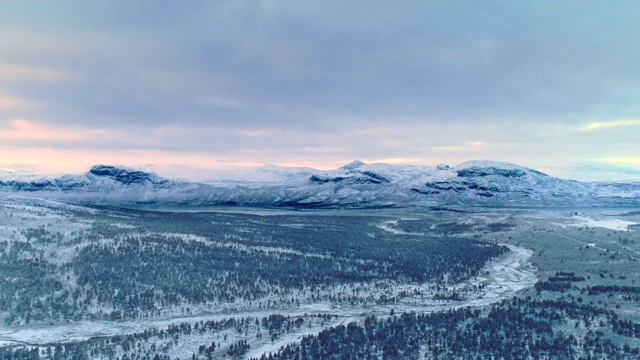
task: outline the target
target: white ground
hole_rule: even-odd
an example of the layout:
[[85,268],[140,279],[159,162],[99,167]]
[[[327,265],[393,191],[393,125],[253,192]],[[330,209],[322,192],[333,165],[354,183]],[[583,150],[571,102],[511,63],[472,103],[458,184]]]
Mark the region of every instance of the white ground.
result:
[[[272,342],[268,335],[259,339],[249,335],[251,350],[245,357],[258,357],[264,353],[275,352],[282,346],[299,340],[305,335],[316,334],[325,328],[354,321],[360,321],[369,315],[388,316],[393,309],[397,313],[408,311],[423,312],[433,312],[468,306],[482,306],[513,297],[517,291],[534,285],[537,280],[537,271],[530,261],[531,251],[520,247],[510,246],[510,252],[486,264],[477,277],[458,284],[448,286],[449,292],[454,290],[465,294],[462,301],[433,300],[433,284],[407,284],[380,282],[342,286],[318,290],[321,301],[302,300],[299,306],[282,304],[264,309],[258,309],[255,304],[239,302],[234,304],[193,306],[193,315],[180,315],[179,311],[167,311],[164,317],[154,319],[116,322],[102,321],[86,321],[49,325],[39,324],[0,326],[0,346],[23,344],[36,346],[62,342],[85,340],[93,337],[137,333],[153,327],[165,330],[170,324],[189,323],[233,317],[237,318],[252,317],[263,318],[275,313],[293,316],[303,316],[307,314],[330,314],[334,316],[331,320],[320,320],[305,317],[305,324],[291,332],[282,334]],[[61,232],[66,239],[73,232],[90,231],[90,223],[78,221],[64,209],[46,203],[24,204],[20,198],[13,201],[5,201],[0,211],[0,241],[25,240],[19,229],[36,228],[45,223],[50,232]],[[166,353],[172,357],[188,358],[201,345],[211,341],[211,333],[203,335],[182,336]],[[345,302],[328,301],[328,295],[344,296],[350,294],[355,287],[362,289],[362,298],[368,298],[365,305]],[[245,337],[233,329],[219,333],[227,336],[227,340],[216,339],[224,348]],[[377,304],[375,300],[381,295],[396,297],[402,292],[413,294],[415,290],[422,295],[410,295],[388,304]],[[394,221],[385,221],[377,227],[394,234],[423,235],[415,233],[408,234],[393,228]],[[294,292],[266,299],[271,301],[298,298],[303,299],[306,295]],[[54,249],[49,256],[55,257],[56,262],[66,262],[73,254],[59,253],[61,249]],[[184,241],[207,241],[187,234],[164,234],[179,237]],[[256,247],[252,250],[275,252],[289,252],[291,249]],[[239,244],[220,242],[217,246],[238,246]],[[78,206],[74,211],[87,211]]]
[[[294,332],[286,334],[273,343],[266,337],[262,341],[254,340],[247,357],[259,357],[262,353],[275,352],[283,345],[299,340],[305,335],[317,333],[326,327],[361,320],[370,315],[387,316],[392,309],[398,314],[405,311],[426,312],[433,312],[468,306],[482,306],[513,297],[517,291],[534,285],[537,280],[536,269],[530,262],[532,251],[519,247],[509,246],[511,251],[498,259],[490,262],[482,269],[480,276],[455,286],[458,290],[468,286],[484,284],[484,290],[462,301],[438,301],[430,299],[406,298],[397,303],[385,305],[376,305],[361,307],[324,302],[305,305],[284,315],[301,316],[306,313],[328,313],[338,317],[326,322],[306,325]],[[117,335],[139,332],[152,327],[163,329],[169,325],[185,322],[193,323],[202,320],[219,320],[231,317],[266,317],[275,311],[271,310],[238,312],[231,314],[203,314],[195,316],[124,322],[86,321],[75,323],[52,325],[44,325],[0,326],[0,346],[15,344],[41,345],[62,342],[82,340],[98,336]],[[171,356],[189,355],[195,350],[186,345],[182,352],[175,348]],[[230,337],[227,342],[237,341],[238,337]]]
[[577,215],[572,218],[577,222],[568,226],[581,227],[597,227],[604,228],[616,231],[629,231],[628,226],[639,224],[638,223],[630,221],[618,219],[595,219],[584,216],[577,216]]

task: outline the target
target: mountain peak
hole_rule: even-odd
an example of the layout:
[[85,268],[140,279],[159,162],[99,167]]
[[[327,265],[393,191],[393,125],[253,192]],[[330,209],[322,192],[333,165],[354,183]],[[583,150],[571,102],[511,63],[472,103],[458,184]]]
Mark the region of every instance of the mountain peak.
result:
[[341,167],[341,169],[349,170],[353,170],[363,166],[367,164],[359,160],[355,160]]
[[108,165],[94,165],[89,171],[90,174],[101,177],[110,177],[117,181],[125,184],[140,183],[151,180],[151,174],[142,171],[126,169],[119,167]]
[[108,165],[93,165],[89,171],[91,173],[98,176],[115,176],[122,171],[128,171],[123,169],[119,167]]
[[472,161],[467,161],[460,164],[455,167],[459,169],[466,168],[490,168],[513,169],[528,169],[524,167],[513,163],[500,161],[484,160],[470,160]]
[[347,208],[407,207],[458,204],[501,206],[605,206],[637,206],[640,202],[640,184],[590,184],[556,178],[516,164],[493,161],[470,161],[451,167],[441,164],[435,168],[431,167],[387,164],[367,164],[356,160],[338,169],[321,171],[308,168],[295,168],[270,166],[220,173],[204,183],[175,181],[141,169],[98,164],[82,175],[65,175],[53,178],[32,178],[20,176],[0,176],[0,192],[54,196],[62,194],[68,199],[76,198],[83,202],[108,203],[128,202],[207,205],[226,204],[231,203],[249,206],[275,206]]

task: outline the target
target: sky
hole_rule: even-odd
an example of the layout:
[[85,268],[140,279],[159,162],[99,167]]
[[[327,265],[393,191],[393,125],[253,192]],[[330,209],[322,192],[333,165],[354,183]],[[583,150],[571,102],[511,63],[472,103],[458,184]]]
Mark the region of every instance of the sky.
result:
[[506,161],[540,169],[551,169],[584,162],[640,167],[640,9],[636,1],[336,1],[332,0],[142,1],[18,1],[0,0],[0,169],[18,173],[83,172],[96,163],[135,166],[158,164],[206,168],[254,166],[268,164],[332,169],[353,160],[422,165],[455,164],[474,159]]

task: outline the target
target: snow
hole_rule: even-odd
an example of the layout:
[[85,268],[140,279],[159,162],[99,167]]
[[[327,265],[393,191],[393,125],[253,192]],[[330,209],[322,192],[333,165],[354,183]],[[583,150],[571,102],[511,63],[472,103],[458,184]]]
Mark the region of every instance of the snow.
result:
[[560,166],[544,167],[543,170],[554,176],[566,179],[571,179],[588,182],[640,182],[640,166],[628,164],[626,165],[619,165],[593,161],[584,161],[586,162],[567,163]]
[[[364,308],[347,304],[338,304],[325,302],[306,304],[295,310],[286,311],[286,315],[294,317],[310,313],[329,313],[337,317],[331,321],[305,325],[297,331],[286,334],[273,343],[266,341],[261,344],[252,343],[251,352],[245,357],[258,356],[264,353],[275,352],[283,345],[299,340],[305,335],[316,334],[324,328],[354,321],[360,321],[370,315],[387,316],[392,309],[396,312],[410,311],[423,312],[433,312],[469,306],[485,306],[512,297],[517,291],[534,285],[537,280],[536,270],[530,262],[531,250],[509,245],[511,251],[500,258],[490,262],[481,270],[482,275],[451,287],[459,289],[469,286],[485,285],[483,291],[462,301],[442,301],[427,299],[407,298],[393,304],[368,306]],[[115,322],[99,321],[84,321],[65,324],[41,325],[0,326],[0,346],[24,343],[36,345],[83,340],[98,336],[120,335],[140,332],[152,327],[165,328],[172,324],[178,324],[184,322],[194,323],[199,321],[218,320],[233,317],[237,318],[250,317],[265,318],[277,310],[250,310],[236,312],[232,314],[204,314],[189,316],[174,316],[162,319]],[[183,356],[195,350],[186,346],[184,350],[171,355]],[[190,343],[199,344],[206,343],[191,340]],[[231,343],[233,339],[229,339],[226,343]]]
[[632,225],[635,225],[639,223],[626,220],[616,219],[599,219],[597,220],[589,217],[576,215],[572,217],[577,222],[569,225],[576,227],[598,227],[612,230],[617,231],[630,231],[628,227]]
[[472,160],[461,163],[454,168],[457,170],[475,168],[493,168],[514,170],[518,170],[527,171],[531,169],[515,164],[507,162],[487,160]]
[[[86,321],[51,324],[0,325],[0,346],[23,344],[43,345],[59,342],[78,341],[94,337],[137,333],[153,327],[162,329],[172,324],[188,323],[229,318],[266,317],[274,313],[303,317],[307,314],[332,314],[332,320],[306,319],[304,325],[289,333],[284,333],[272,342],[269,336],[250,340],[251,350],[247,357],[276,351],[282,346],[301,339],[304,335],[316,334],[326,327],[361,321],[369,315],[387,317],[392,309],[398,313],[406,311],[431,312],[467,306],[482,306],[512,297],[517,291],[534,285],[537,279],[536,269],[530,262],[532,251],[509,245],[510,252],[487,263],[475,278],[456,284],[440,285],[464,295],[462,301],[433,300],[435,284],[403,283],[399,281],[374,281],[369,283],[343,284],[317,290],[315,300],[309,297],[308,289],[284,291],[256,300],[251,303],[241,299],[233,303],[184,304],[192,309],[187,314],[178,307],[163,309],[161,315],[155,318],[116,322],[102,321]],[[48,231],[64,233],[63,238],[74,238],[78,232],[90,229],[91,223],[80,221],[73,214],[90,210],[79,206],[68,207],[64,204],[27,198],[3,198],[2,207],[10,212],[0,212],[0,238],[9,239],[24,237],[19,232],[14,235],[15,230],[38,227],[46,223]],[[230,237],[217,242],[189,234],[171,233],[162,233],[158,235],[180,238],[183,241],[198,241],[221,247],[232,246],[241,249],[264,252],[273,255],[302,253],[283,247],[253,246],[234,243]],[[189,358],[199,345],[212,342],[204,335],[183,336],[165,351],[170,357]],[[45,250],[48,260],[60,263],[67,261],[73,256],[74,247],[53,245]],[[227,341],[220,340],[223,349],[243,337],[233,329],[218,333],[227,335]],[[358,288],[362,295],[355,303],[333,301],[329,298],[344,297]],[[392,234],[398,231],[392,227],[399,220],[387,220],[376,225],[380,228]],[[385,304],[379,304],[376,300],[383,295],[398,300]],[[116,218],[114,224],[117,228],[135,230]],[[394,214],[392,219],[408,220],[407,214]],[[264,302],[275,300],[279,303],[264,308]],[[284,222],[280,226],[296,226],[296,223]],[[326,257],[326,254],[304,254],[308,256]],[[292,299],[300,299],[300,305],[294,304]],[[402,298],[401,293],[410,294]],[[408,234],[418,236],[422,234]]]
[[349,170],[353,170],[361,167],[366,165],[367,164],[359,160],[355,160],[341,167],[341,169]]
[[[307,313],[329,313],[336,317],[332,320],[313,323],[305,320],[305,326],[272,342],[266,339],[261,341],[252,340],[250,357],[277,350],[281,346],[294,341],[299,341],[304,335],[317,333],[326,327],[353,321],[362,321],[367,315],[387,316],[392,309],[398,312],[406,311],[431,312],[466,306],[482,306],[510,297],[523,288],[532,286],[537,279],[535,268],[530,264],[531,251],[510,245],[510,252],[486,264],[478,276],[458,284],[447,285],[449,291],[457,290],[465,294],[464,301],[451,301],[433,300],[433,284],[406,284],[387,281],[336,286],[318,290],[319,300],[313,301],[306,299],[300,291],[296,290],[280,297],[270,296],[254,302],[253,306],[241,300],[235,303],[219,304],[190,305],[193,315],[186,315],[174,309],[163,310],[164,317],[117,322],[99,321],[85,321],[47,325],[39,324],[0,326],[0,346],[15,344],[32,344],[37,345],[82,340],[98,336],[136,333],[152,327],[165,328],[171,324],[212,320],[221,320],[225,318],[262,317],[279,312],[292,316],[302,316]],[[17,203],[6,203],[5,206],[11,206],[15,217],[40,214],[32,217],[23,217],[29,221],[27,227],[38,227],[40,222],[50,223],[54,219],[62,221],[53,230],[76,231],[86,229],[88,225],[56,213],[56,205],[49,202],[50,208],[26,205],[21,206]],[[293,250],[279,247],[249,246],[225,241],[212,242],[201,237],[185,234],[167,233],[162,235],[178,237],[184,241],[205,241],[215,246],[232,246],[278,254],[295,252]],[[363,304],[338,303],[328,300],[329,295],[340,296],[351,293],[355,287],[361,289],[364,297],[372,299]],[[184,339],[170,351],[171,356],[183,357],[193,352],[195,346],[207,342],[200,338]],[[4,224],[1,236],[8,237],[17,224],[5,214],[0,220]],[[71,257],[73,250],[69,248],[68,253],[62,254],[58,247],[46,251],[58,261],[64,261]],[[400,293],[413,294],[388,304],[377,304],[375,300],[380,296],[397,297]],[[285,300],[278,305],[265,309],[258,309],[256,304],[267,300]],[[388,225],[378,224],[384,230],[394,233],[392,219]],[[301,298],[300,306],[287,304],[293,298]],[[227,346],[239,338],[230,335]],[[470,289],[477,289],[480,284],[484,287],[479,291]],[[305,254],[315,256],[327,256],[322,254]],[[120,228],[125,224],[117,223]]]
[[[261,206],[277,206],[282,203],[307,204],[341,207],[373,207],[386,206],[403,207],[447,204],[529,206],[600,206],[604,204],[637,204],[640,200],[640,184],[594,184],[558,179],[519,165],[496,161],[478,160],[465,162],[454,167],[401,165],[380,163],[368,164],[356,161],[334,170],[319,170],[306,167],[285,167],[274,165],[225,169],[190,169],[183,167],[162,167],[150,165],[142,168],[148,175],[149,181],[121,182],[107,176],[97,176],[92,173],[77,175],[67,175],[55,178],[29,177],[5,174],[0,177],[13,179],[13,183],[0,184],[0,191],[95,203],[152,202],[156,205],[182,203],[193,205],[208,205],[226,203]],[[310,181],[312,175],[327,181],[323,182]],[[29,183],[37,179],[48,181],[43,184]],[[461,177],[460,170],[471,170]],[[377,183],[371,179],[386,179]],[[435,192],[432,186],[441,187]],[[176,181],[166,179],[182,179]]]
[[[398,220],[388,220],[390,221],[386,221],[379,223],[376,224],[376,227],[383,230],[393,234],[396,235],[422,235],[424,234],[416,233],[411,233],[400,230],[393,228],[393,226],[398,224]],[[432,228],[435,228],[435,225],[432,225]]]

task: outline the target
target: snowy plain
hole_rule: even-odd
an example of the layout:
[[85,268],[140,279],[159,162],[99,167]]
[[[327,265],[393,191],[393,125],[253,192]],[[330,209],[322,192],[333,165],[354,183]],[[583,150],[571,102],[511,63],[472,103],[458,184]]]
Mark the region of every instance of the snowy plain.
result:
[[[23,345],[45,348],[57,343],[67,343],[117,335],[139,333],[152,328],[162,329],[185,323],[193,325],[211,320],[238,319],[262,319],[274,314],[304,319],[304,325],[278,334],[275,338],[252,336],[259,328],[249,328],[250,348],[244,358],[258,357],[300,340],[306,335],[317,334],[328,327],[363,321],[367,316],[374,315],[381,318],[404,312],[428,313],[464,307],[482,307],[512,298],[521,291],[533,287],[539,279],[538,269],[533,265],[532,258],[535,253],[524,245],[498,243],[509,248],[507,253],[485,264],[478,275],[456,284],[448,284],[441,291],[462,293],[462,300],[434,300],[434,284],[393,283],[375,284],[358,283],[354,287],[342,286],[329,287],[319,292],[322,299],[317,301],[302,300],[298,306],[289,301],[302,296],[302,292],[291,292],[284,296],[285,301],[271,307],[259,308],[247,301],[239,300],[232,304],[209,304],[193,307],[188,314],[178,309],[169,309],[160,316],[146,319],[111,321],[71,321],[67,322],[0,325],[0,346]],[[476,235],[490,239],[495,233],[474,230],[478,224],[512,224],[516,227],[533,228],[544,223],[552,232],[554,226],[567,229],[587,227],[618,231],[631,230],[638,224],[636,218],[625,219],[625,211],[602,210],[576,213],[564,211],[531,211],[522,216],[515,215],[509,210],[455,212],[429,217],[428,213],[419,213],[391,211],[385,212],[385,219],[372,223],[371,227],[400,238],[427,239],[427,233],[440,229],[436,220],[443,216],[471,229],[468,233],[459,233],[460,237],[471,238]],[[92,223],[77,214],[96,214],[96,209],[31,199],[13,198],[3,202],[0,211],[0,242],[27,241],[21,229],[45,228],[61,235],[63,239],[91,230]],[[163,344],[167,356],[184,358],[192,355],[200,345],[212,341],[212,334],[195,334],[173,341],[153,337],[147,344]],[[300,251],[282,247],[256,246],[234,243],[232,238],[217,242],[190,234],[166,233],[162,234],[187,242],[203,242],[218,248],[235,247],[276,256],[284,254],[300,255]],[[339,302],[325,300],[332,295],[338,297],[352,292],[356,286],[366,294],[361,297],[375,299],[383,295],[397,299],[388,303],[365,302],[361,303]],[[52,246],[47,247],[45,257],[51,261],[61,264],[68,262],[85,244],[79,243],[67,248]],[[224,349],[247,337],[234,329],[220,330],[213,339]],[[115,221],[113,227],[125,232],[139,230],[124,222]],[[270,210],[260,214],[256,221],[268,221],[279,212]],[[421,223],[421,231],[406,231],[402,226],[413,222]],[[300,229],[300,223],[282,222],[278,226]],[[562,234],[558,235],[581,246],[588,244]],[[313,253],[307,255],[325,258],[327,254]],[[280,298],[272,296],[265,300],[273,301]],[[109,244],[109,240],[102,239],[103,244]],[[330,315],[321,319],[316,315]],[[603,252],[605,248],[595,247]]]
[[[278,350],[282,346],[329,327],[354,321],[359,322],[371,315],[385,318],[392,312],[432,312],[469,306],[484,306],[513,296],[520,290],[533,286],[537,280],[536,268],[530,262],[532,252],[522,247],[508,245],[510,251],[486,264],[475,278],[442,287],[439,291],[458,292],[464,295],[461,300],[433,300],[436,284],[386,283],[361,283],[348,286],[329,287],[318,291],[320,299],[315,301],[305,300],[293,306],[291,300],[301,296],[300,292],[291,292],[276,306],[261,308],[242,299],[230,304],[192,306],[189,314],[177,309],[168,309],[160,316],[152,318],[120,321],[88,320],[6,325],[0,325],[0,346],[23,345],[47,347],[57,343],[65,343],[110,336],[139,333],[151,328],[163,329],[173,325],[214,320],[252,318],[260,319],[275,314],[304,318],[306,325],[278,335],[278,339],[255,338],[250,341],[251,350],[246,354],[247,358]],[[53,201],[14,197],[3,199],[0,220],[0,239],[8,243],[29,241],[23,229],[44,229],[60,236],[62,243],[42,247],[44,258],[56,264],[67,264],[87,243],[67,243],[68,239],[90,232],[93,224],[82,215],[100,216],[96,209],[63,204]],[[215,242],[190,234],[168,233],[162,234],[187,242],[204,242],[213,247],[230,247],[272,254],[301,254],[296,250],[279,247],[253,246],[235,243],[231,239]],[[210,341],[210,334],[199,336],[193,335],[167,345],[166,353],[174,357],[187,357],[195,351],[198,345]],[[408,217],[404,214],[388,212],[388,220],[370,225],[393,235],[404,233],[393,227],[399,221],[416,221],[419,217]],[[373,299],[363,304],[326,300],[334,296],[339,297],[353,292],[356,287],[363,292],[362,299]],[[217,340],[224,348],[245,337],[233,330],[219,332]],[[113,228],[123,232],[134,232],[138,230],[115,217]],[[378,303],[374,300],[383,296],[395,299],[391,302]],[[279,226],[299,228],[300,224],[283,222]],[[270,211],[260,218],[267,221],[274,212]],[[108,245],[113,241],[101,238],[100,243]],[[425,234],[413,233],[409,234],[417,239]],[[306,254],[324,258],[328,254]],[[315,315],[330,315],[320,320]],[[266,300],[274,301],[279,298],[270,296]],[[77,280],[72,277],[64,281],[73,282]]]

